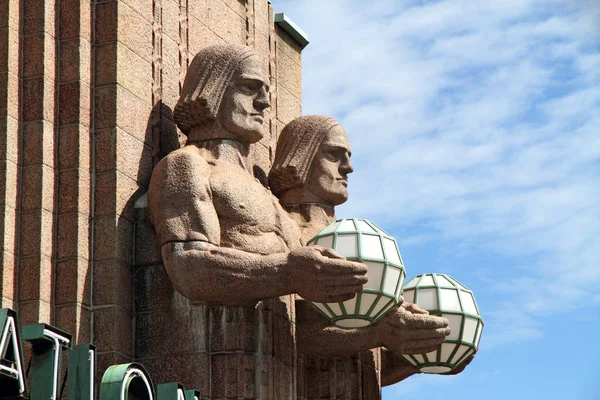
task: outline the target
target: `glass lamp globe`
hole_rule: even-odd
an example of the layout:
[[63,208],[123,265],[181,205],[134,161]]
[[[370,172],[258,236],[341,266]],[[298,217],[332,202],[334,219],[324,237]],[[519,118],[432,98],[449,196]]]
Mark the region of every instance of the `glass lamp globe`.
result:
[[432,315],[440,316],[448,319],[451,333],[437,349],[429,353],[413,355],[401,355],[421,372],[435,374],[450,372],[461,364],[469,357],[477,352],[483,326],[483,321],[478,307],[472,292],[449,275],[441,274],[424,274],[411,279],[404,287],[402,296],[406,302],[414,303],[426,310]]
[[368,269],[367,275],[369,279],[362,289],[353,299],[337,303],[312,303],[313,307],[337,326],[345,328],[358,328],[371,325],[379,319],[398,304],[406,274],[403,262],[394,238],[389,235],[376,225],[364,219],[341,219],[330,224],[317,235],[309,241],[308,245],[318,245],[332,249],[349,260],[361,262],[367,265]]

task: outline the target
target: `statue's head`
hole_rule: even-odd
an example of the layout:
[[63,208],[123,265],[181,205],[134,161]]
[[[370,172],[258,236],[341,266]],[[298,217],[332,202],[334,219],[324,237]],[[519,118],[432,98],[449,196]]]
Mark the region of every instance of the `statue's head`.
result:
[[334,206],[344,203],[348,197],[348,174],[352,172],[353,168],[350,161],[351,151],[346,132],[340,124],[332,118],[323,116],[303,116],[294,120],[284,127],[280,135],[277,145],[275,159],[269,175],[269,184],[274,194],[280,198],[284,197],[286,192],[300,188],[302,192],[312,194],[311,199]]
[[269,79],[264,65],[259,56],[251,49],[245,46],[228,44],[210,46],[197,53],[189,67],[181,92],[181,96],[174,110],[175,121],[184,134],[188,134],[193,128],[216,121],[226,130],[244,142],[251,143],[259,141],[264,135],[264,110],[269,107],[268,93],[269,89]]

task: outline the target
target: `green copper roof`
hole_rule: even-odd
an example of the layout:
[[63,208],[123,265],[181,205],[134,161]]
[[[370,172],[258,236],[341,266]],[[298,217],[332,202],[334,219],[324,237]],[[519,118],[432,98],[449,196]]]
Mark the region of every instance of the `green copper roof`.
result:
[[286,15],[283,13],[279,13],[274,15],[274,22],[277,24],[288,33],[300,44],[302,49],[309,44],[308,35]]

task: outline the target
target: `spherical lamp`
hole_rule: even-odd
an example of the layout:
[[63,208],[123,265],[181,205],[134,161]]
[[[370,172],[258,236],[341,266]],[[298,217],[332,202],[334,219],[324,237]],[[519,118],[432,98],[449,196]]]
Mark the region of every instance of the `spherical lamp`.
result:
[[483,321],[478,307],[472,292],[449,275],[441,274],[423,274],[412,279],[404,286],[402,295],[406,302],[414,303],[426,310],[432,315],[440,316],[448,319],[451,333],[446,339],[436,350],[426,354],[408,355],[401,355],[421,372],[436,374],[450,372],[461,364],[469,357],[477,352],[483,326]]
[[310,241],[308,245],[318,245],[331,248],[349,260],[356,261],[366,264],[368,268],[367,274],[369,279],[361,291],[353,299],[337,303],[312,303],[313,307],[337,326],[345,328],[356,328],[370,326],[398,304],[406,274],[404,266],[395,239],[373,223],[363,219],[341,219],[330,224]]

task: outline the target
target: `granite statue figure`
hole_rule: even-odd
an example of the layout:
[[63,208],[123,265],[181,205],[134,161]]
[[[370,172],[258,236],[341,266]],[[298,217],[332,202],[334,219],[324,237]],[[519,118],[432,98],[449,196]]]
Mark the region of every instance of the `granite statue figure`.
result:
[[[306,243],[329,223],[335,220],[335,206],[344,203],[348,197],[348,175],[354,171],[350,159],[351,151],[346,132],[340,124],[332,118],[321,116],[304,116],[291,121],[283,130],[278,141],[274,163],[269,175],[269,183],[272,190],[279,198],[282,205],[301,228],[301,241]],[[417,372],[410,364],[391,352],[417,354],[426,353],[436,348],[450,332],[447,320],[430,315],[414,304],[404,303],[382,321],[372,326],[358,329],[344,329],[333,326],[309,306],[306,301],[296,300],[297,320],[297,347],[299,353],[315,356],[348,354],[384,346],[382,350],[382,380],[388,384],[392,384]]]
[[185,79],[179,100],[174,109],[175,122],[188,138],[185,146],[169,154],[158,163],[153,172],[148,193],[149,218],[157,233],[166,270],[175,288],[188,299],[214,305],[252,306],[261,300],[296,293],[315,301],[341,301],[351,298],[367,280],[365,265],[345,260],[329,249],[302,247],[297,226],[279,204],[279,200],[253,177],[248,158],[250,147],[264,136],[263,122],[265,109],[269,107],[269,79],[262,61],[251,48],[237,45],[215,45],[203,49],[194,57]]

